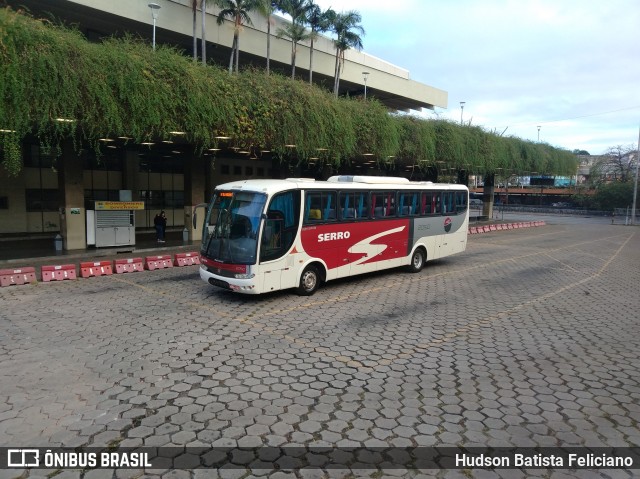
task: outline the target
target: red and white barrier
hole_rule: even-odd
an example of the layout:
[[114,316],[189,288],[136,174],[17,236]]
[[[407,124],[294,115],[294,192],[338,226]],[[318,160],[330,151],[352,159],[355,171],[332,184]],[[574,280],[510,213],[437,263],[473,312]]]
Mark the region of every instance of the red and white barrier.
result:
[[76,279],[77,275],[76,266],[73,264],[63,264],[65,265],[42,266],[42,278],[43,282],[56,281],[71,279]]
[[34,267],[22,267],[17,269],[4,269],[0,270],[0,287],[33,283],[37,281]]
[[529,221],[531,222],[509,223],[499,223],[495,224],[478,226],[474,227],[469,227],[468,234],[475,234],[486,233],[495,231],[508,230],[523,228],[542,226],[546,225],[546,221]]
[[190,265],[200,264],[200,258],[198,253],[194,252],[187,253],[176,253],[174,257],[174,266],[180,266],[178,267]]
[[143,271],[144,267],[142,258],[129,258],[127,259],[119,259],[115,260],[115,270],[116,274],[129,273]]
[[111,261],[100,261],[98,262],[84,262],[80,264],[81,276],[84,278],[95,276],[112,275],[112,265]]
[[150,270],[160,269],[165,268],[172,268],[173,266],[171,255],[160,255],[156,256],[149,256],[145,258],[145,269]]

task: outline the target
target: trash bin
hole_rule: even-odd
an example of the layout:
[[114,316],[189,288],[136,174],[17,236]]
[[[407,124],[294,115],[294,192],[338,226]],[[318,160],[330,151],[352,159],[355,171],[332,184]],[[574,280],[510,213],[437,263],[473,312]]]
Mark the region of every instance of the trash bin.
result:
[[54,243],[55,251],[59,252],[62,251],[63,247],[63,239],[61,235],[59,234],[57,234],[54,239]]

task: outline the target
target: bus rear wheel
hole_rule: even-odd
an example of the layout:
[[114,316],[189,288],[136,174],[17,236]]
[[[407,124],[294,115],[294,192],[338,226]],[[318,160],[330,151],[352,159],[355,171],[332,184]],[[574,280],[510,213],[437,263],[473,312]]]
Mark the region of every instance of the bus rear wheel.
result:
[[321,279],[317,268],[312,265],[308,265],[304,270],[302,274],[300,279],[300,283],[296,291],[299,295],[308,296],[313,295],[317,290],[319,288]]
[[413,273],[417,273],[421,271],[425,264],[425,253],[421,248],[417,248],[414,252],[411,258],[411,262],[408,268],[409,272]]

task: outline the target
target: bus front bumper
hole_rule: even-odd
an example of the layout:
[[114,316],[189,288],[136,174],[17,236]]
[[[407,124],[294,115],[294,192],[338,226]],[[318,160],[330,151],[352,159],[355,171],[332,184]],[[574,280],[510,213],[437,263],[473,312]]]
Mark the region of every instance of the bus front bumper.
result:
[[201,265],[199,271],[201,279],[206,282],[214,286],[229,290],[247,294],[259,294],[260,292],[257,287],[256,282],[256,278],[254,277],[250,279],[241,279],[231,278],[214,274],[207,270],[206,265]]

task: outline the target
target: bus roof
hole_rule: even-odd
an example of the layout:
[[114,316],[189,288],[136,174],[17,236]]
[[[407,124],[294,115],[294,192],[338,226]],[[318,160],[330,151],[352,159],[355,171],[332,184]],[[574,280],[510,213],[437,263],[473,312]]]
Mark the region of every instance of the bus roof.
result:
[[260,192],[271,194],[291,189],[317,189],[340,190],[387,190],[391,188],[401,190],[406,189],[455,190],[468,190],[467,186],[459,184],[435,183],[428,181],[416,182],[400,177],[362,176],[351,176],[343,175],[330,177],[327,181],[320,181],[310,178],[264,179],[250,179],[231,182],[218,185],[216,190],[236,190]]

